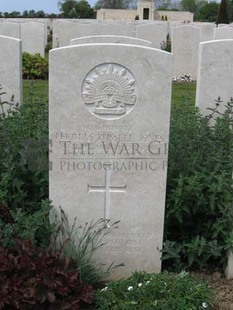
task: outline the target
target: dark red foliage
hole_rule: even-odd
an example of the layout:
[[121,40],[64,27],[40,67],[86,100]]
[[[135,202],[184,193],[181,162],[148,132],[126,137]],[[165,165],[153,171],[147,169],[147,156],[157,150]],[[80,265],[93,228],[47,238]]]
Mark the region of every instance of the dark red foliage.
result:
[[91,304],[93,301],[93,290],[91,286],[81,281],[77,275],[76,266],[71,259],[62,257],[60,251],[49,248],[43,249],[34,247],[32,241],[16,240],[16,247],[12,249],[0,247],[0,309],[39,310],[74,310],[81,309],[86,304]]

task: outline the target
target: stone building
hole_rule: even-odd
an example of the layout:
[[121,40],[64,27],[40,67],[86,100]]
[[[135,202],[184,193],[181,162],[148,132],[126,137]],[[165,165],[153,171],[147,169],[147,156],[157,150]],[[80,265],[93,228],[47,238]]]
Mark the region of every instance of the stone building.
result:
[[141,21],[146,20],[161,20],[189,22],[193,22],[193,13],[185,11],[161,11],[154,9],[154,0],[139,0],[137,6],[137,10],[126,9],[128,10],[116,9],[103,9],[97,10],[97,20],[127,20],[131,21],[137,19]]

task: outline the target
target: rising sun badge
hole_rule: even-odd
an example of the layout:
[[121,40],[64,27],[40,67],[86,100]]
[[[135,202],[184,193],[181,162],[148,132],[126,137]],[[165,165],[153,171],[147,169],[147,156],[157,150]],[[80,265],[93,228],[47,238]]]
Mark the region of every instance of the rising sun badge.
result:
[[135,79],[133,75],[129,70],[122,66],[118,64],[109,63],[105,63],[97,66],[88,72],[83,82],[82,89],[82,97],[85,104],[89,111],[93,114],[99,117],[106,119],[114,119],[122,116],[128,113],[134,106],[136,102],[137,97],[136,90],[136,83]]

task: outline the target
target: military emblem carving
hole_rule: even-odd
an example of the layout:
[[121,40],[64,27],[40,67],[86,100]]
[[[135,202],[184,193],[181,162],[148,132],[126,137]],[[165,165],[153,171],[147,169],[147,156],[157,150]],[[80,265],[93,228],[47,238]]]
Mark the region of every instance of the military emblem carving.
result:
[[83,100],[86,105],[87,109],[93,114],[99,117],[107,119],[114,119],[122,116],[128,113],[132,109],[136,102],[137,97],[136,90],[136,82],[134,77],[130,71],[124,67],[118,64],[106,63],[98,66],[92,69],[86,76],[83,82],[82,89],[82,96]]

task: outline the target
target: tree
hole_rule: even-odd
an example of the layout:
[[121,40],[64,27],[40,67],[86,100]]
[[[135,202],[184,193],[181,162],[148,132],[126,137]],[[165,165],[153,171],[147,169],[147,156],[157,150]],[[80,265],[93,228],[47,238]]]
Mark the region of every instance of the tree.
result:
[[98,0],[95,5],[95,9],[101,9],[99,8],[110,9],[124,9],[133,8],[135,5],[135,1],[133,0]]
[[218,11],[219,7],[219,4],[215,2],[211,2],[206,4],[199,10],[198,16],[198,20],[205,22],[212,22],[216,21]]
[[64,0],[60,2],[59,1],[58,5],[61,12],[62,17],[69,18],[92,18],[94,13],[93,9],[90,7],[89,3],[85,0],[78,1],[74,0]]
[[233,0],[228,0],[228,12],[229,22],[232,22],[233,20]]
[[227,1],[228,0],[221,0],[220,6],[218,12],[216,23],[217,25],[221,23],[224,24],[229,24],[228,12]]
[[180,5],[181,3],[181,9],[185,11],[188,11],[192,13],[196,13],[197,9],[197,4],[195,0],[181,0]]

